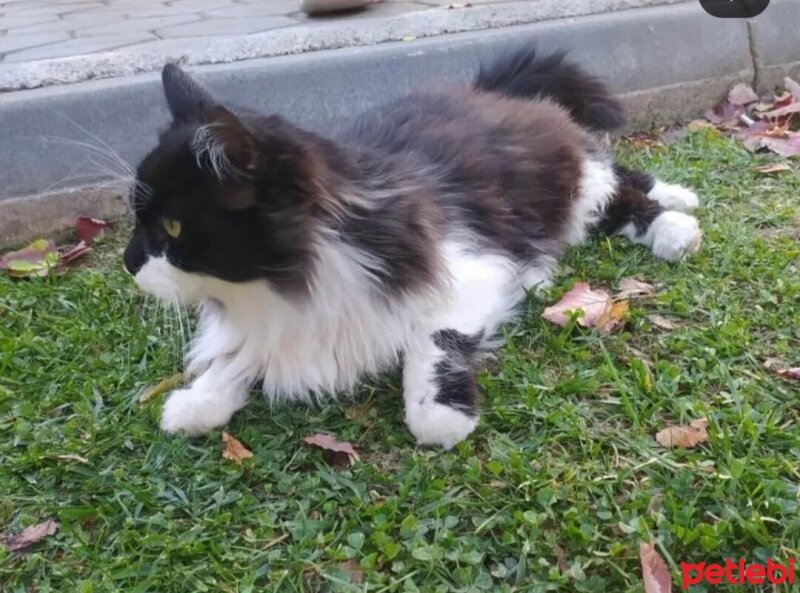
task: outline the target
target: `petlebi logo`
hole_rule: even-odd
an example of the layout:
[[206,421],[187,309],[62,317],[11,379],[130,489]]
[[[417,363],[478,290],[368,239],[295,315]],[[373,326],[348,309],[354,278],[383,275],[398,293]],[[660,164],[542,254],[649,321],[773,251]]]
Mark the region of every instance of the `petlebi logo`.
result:
[[706,12],[714,17],[723,18],[751,18],[757,16],[765,11],[769,4],[770,0],[699,0],[701,5]]
[[794,585],[796,581],[795,568],[795,558],[789,558],[786,563],[777,562],[769,558],[765,564],[754,563],[748,564],[742,557],[737,561],[727,558],[723,564],[701,562],[697,563],[691,563],[681,562],[682,590],[687,591],[690,586],[704,584],[713,585]]

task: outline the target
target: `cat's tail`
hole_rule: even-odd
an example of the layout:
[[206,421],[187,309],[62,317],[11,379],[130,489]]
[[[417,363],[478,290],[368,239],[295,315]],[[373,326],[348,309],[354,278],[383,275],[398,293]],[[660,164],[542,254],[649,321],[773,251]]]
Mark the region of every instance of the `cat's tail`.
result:
[[533,99],[543,97],[552,99],[568,110],[576,121],[591,130],[606,131],[621,127],[625,122],[624,110],[621,103],[599,79],[587,73],[574,63],[566,60],[564,51],[542,56],[538,55],[535,46],[524,46],[501,57],[487,66],[482,66],[474,83],[475,88],[499,93],[514,97]]

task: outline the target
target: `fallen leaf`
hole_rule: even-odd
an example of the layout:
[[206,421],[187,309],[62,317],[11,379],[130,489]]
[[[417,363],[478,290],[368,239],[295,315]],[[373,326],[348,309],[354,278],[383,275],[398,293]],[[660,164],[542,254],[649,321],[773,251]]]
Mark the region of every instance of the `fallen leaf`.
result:
[[749,85],[742,83],[736,85],[729,91],[728,98],[729,102],[735,105],[744,106],[759,101],[759,97]]
[[796,113],[800,113],[800,102],[795,102],[786,106],[761,113],[760,116],[767,119],[778,119],[786,117]]
[[0,269],[5,269],[10,276],[15,278],[38,277],[45,277],[58,265],[58,252],[54,242],[43,239],[39,239],[33,242],[23,249],[6,253],[0,259]]
[[595,325],[599,332],[604,333],[608,333],[620,327],[624,318],[629,313],[629,302],[626,300],[621,300],[613,303],[610,309],[603,314],[596,320]]
[[763,362],[764,367],[768,370],[776,370],[784,367],[785,365],[784,361],[780,358],[770,357]]
[[340,571],[346,574],[350,583],[357,584],[363,583],[364,575],[359,566],[357,561],[353,559],[349,559],[349,560],[339,563],[338,567]]
[[791,166],[785,163],[775,163],[777,164],[772,164],[755,167],[752,171],[763,174],[771,174],[788,171],[792,170]]
[[322,448],[327,461],[332,465],[338,466],[347,464],[351,465],[359,460],[359,456],[350,443],[337,441],[333,436],[321,433],[316,433],[303,439],[306,444]]
[[566,325],[575,311],[582,311],[577,322],[584,327],[593,327],[599,318],[604,315],[608,315],[613,305],[610,297],[605,290],[593,290],[587,283],[579,282],[573,288],[565,294],[559,302],[545,309],[542,314],[543,318],[562,327]]
[[27,527],[17,534],[11,536],[6,539],[6,546],[11,551],[20,552],[24,551],[30,546],[51,535],[55,534],[59,527],[58,523],[51,519],[49,519],[41,523]]
[[78,455],[74,454],[64,454],[60,455],[56,455],[56,459],[63,461],[72,461],[77,462],[83,464],[87,464],[89,463],[88,459]]
[[651,544],[640,543],[640,558],[642,569],[644,593],[671,593],[672,587],[672,581],[670,572],[666,563]]
[[704,129],[716,129],[716,126],[708,121],[706,120],[696,119],[691,121],[687,124],[687,128],[691,131],[698,131]]
[[705,116],[708,121],[720,128],[732,129],[738,127],[739,123],[739,117],[747,111],[743,106],[734,104],[728,101],[726,101],[712,110],[706,112]]
[[688,426],[670,426],[658,432],[655,437],[656,441],[665,448],[692,448],[697,445],[708,441],[708,432],[707,434],[708,421],[704,419],[700,419],[691,422]]
[[657,314],[652,314],[647,316],[647,320],[654,325],[662,329],[669,330],[674,330],[679,328],[681,326],[667,318]]
[[222,458],[230,460],[238,464],[242,463],[244,459],[251,458],[253,457],[253,453],[244,446],[241,442],[231,435],[223,431],[222,436],[222,441],[225,446],[225,449],[222,454]]
[[108,223],[102,220],[84,216],[79,216],[76,222],[75,228],[79,241],[88,245],[92,242],[95,237],[109,227]]
[[779,376],[790,379],[800,380],[800,367],[793,367],[795,368],[779,369],[777,372]]
[[59,264],[63,266],[68,265],[85,255],[93,249],[85,242],[82,239],[77,245],[61,253],[59,257]]
[[655,293],[655,288],[653,285],[631,278],[622,278],[619,283],[616,298],[628,298],[638,296],[643,296],[650,295]]
[[139,404],[143,405],[155,398],[180,385],[184,382],[186,377],[184,373],[180,372],[173,375],[162,380],[158,383],[143,390],[143,391],[139,397]]

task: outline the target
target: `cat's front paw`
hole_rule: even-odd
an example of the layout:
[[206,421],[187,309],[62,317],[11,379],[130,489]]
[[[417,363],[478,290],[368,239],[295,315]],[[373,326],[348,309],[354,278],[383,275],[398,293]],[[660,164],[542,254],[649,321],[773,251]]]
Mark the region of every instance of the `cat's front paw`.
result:
[[694,217],[681,212],[673,211],[666,211],[659,215],[651,224],[649,232],[652,239],[652,251],[655,256],[672,262],[677,261],[687,255],[695,253],[699,250],[702,234],[698,222]]
[[228,423],[234,411],[228,406],[222,404],[218,395],[208,391],[189,388],[173,391],[164,405],[161,424],[161,428],[167,432],[189,436],[197,436]]
[[430,404],[417,404],[406,410],[406,423],[419,444],[424,445],[438,445],[447,450],[451,449],[454,445],[464,440],[477,427],[477,417],[470,416],[449,406],[438,403]]

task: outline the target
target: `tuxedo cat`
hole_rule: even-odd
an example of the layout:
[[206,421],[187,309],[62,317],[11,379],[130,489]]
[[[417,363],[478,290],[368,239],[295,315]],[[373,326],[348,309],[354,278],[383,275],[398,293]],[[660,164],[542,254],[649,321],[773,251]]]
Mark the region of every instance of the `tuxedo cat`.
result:
[[401,364],[406,424],[419,443],[451,447],[472,432],[478,420],[479,394],[474,375],[477,357],[496,343],[497,332],[529,291],[548,286],[557,260],[567,247],[582,242],[590,231],[624,236],[650,249],[654,255],[673,262],[698,249],[701,233],[696,219],[687,213],[699,204],[693,191],[615,164],[603,137],[623,123],[622,107],[601,82],[557,54],[541,56],[526,46],[481,70],[473,84],[425,89],[367,112],[330,139],[308,132],[281,117],[223,105],[174,64],[163,68],[163,85],[173,121],[138,167],[132,202],[137,222],[124,256],[125,266],[142,289],[164,300],[197,305],[200,325],[186,360],[191,386],[173,392],[164,406],[162,428],[173,433],[197,435],[225,424],[247,401],[250,388],[259,385],[270,400],[320,401],[353,388],[359,379]]

